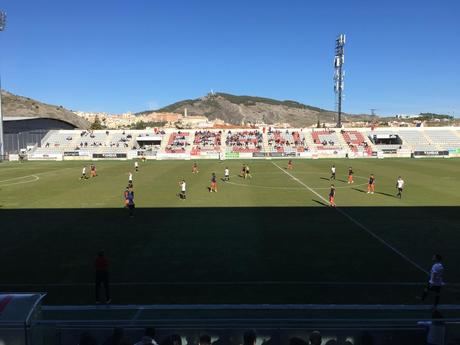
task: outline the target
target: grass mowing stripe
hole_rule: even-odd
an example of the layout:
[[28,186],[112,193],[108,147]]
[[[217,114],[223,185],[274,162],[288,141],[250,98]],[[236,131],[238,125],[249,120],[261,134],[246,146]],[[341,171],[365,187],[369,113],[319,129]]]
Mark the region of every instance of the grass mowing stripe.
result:
[[[413,260],[390,244],[376,234],[367,227],[345,212],[338,207],[335,207],[336,210],[360,228],[365,231],[374,238],[405,260],[422,272],[428,275],[430,273],[423,268]],[[303,186],[308,190],[317,196],[322,200],[327,203],[329,202],[318,193],[294,176],[282,168],[274,162],[271,163],[283,172],[297,182]]]

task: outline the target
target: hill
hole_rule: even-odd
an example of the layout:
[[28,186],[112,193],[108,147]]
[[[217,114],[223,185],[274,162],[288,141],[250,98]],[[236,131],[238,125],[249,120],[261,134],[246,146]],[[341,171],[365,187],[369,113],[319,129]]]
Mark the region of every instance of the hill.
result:
[[34,117],[55,119],[67,122],[72,124],[78,128],[89,128],[89,122],[61,106],[51,105],[26,97],[16,95],[6,91],[2,90],[2,109],[4,117]]
[[[223,120],[228,123],[234,124],[263,122],[268,124],[281,123],[288,123],[293,126],[309,126],[317,123],[318,119],[322,122],[336,122],[336,116],[335,112],[307,105],[291,100],[283,100],[283,101],[260,97],[246,96],[239,96],[223,93],[214,93],[198,99],[191,99],[180,101],[165,107],[156,111],[161,112],[168,112],[183,113],[186,107],[188,115],[203,115],[212,120],[218,118]],[[343,119],[368,120],[376,117],[368,115],[345,115]],[[149,113],[153,111],[146,111],[136,114],[139,115]]]

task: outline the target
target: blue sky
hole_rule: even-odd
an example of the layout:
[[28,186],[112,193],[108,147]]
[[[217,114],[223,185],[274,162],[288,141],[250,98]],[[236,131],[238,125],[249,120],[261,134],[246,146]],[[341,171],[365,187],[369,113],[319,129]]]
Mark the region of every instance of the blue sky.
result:
[[7,29],[0,33],[0,68],[3,89],[75,110],[113,112],[139,111],[167,105],[178,100],[200,97],[211,90],[239,94],[294,100],[328,109],[334,109],[333,76],[334,41],[338,32],[347,34],[345,65],[346,74],[344,111],[352,113],[369,113],[373,107],[381,114],[432,112],[460,115],[460,19],[460,1],[389,0],[383,1],[318,1],[296,0],[276,1],[264,0],[201,1],[195,0],[92,0],[16,0],[0,3],[0,7],[8,13]]

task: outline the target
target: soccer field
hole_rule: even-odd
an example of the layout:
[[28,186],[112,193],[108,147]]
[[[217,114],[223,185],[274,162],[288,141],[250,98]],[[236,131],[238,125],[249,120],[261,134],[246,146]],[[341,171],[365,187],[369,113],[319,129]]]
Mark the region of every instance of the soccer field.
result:
[[[286,170],[287,161],[198,161],[199,174],[191,174],[192,161],[148,161],[140,164],[140,172],[134,173],[133,161],[116,161],[96,162],[99,177],[80,180],[81,168],[88,162],[33,162],[0,164],[0,206],[2,249],[0,253],[0,289],[4,291],[48,291],[47,303],[94,303],[92,261],[98,249],[104,249],[110,261],[113,303],[417,303],[415,298],[426,281],[432,253],[439,252],[445,257],[447,285],[443,293],[441,303],[458,303],[460,288],[459,254],[460,206],[460,161],[455,159],[396,159],[388,160],[294,160],[294,170]],[[133,174],[136,208],[133,219],[123,207],[123,194],[130,170]],[[330,183],[330,166],[337,166],[336,195],[337,209],[326,207]],[[402,199],[396,198],[395,180],[400,174],[406,183]],[[367,195],[367,180],[370,173],[376,176],[376,193]],[[243,163],[250,164],[252,179],[244,179],[238,176]],[[218,176],[218,193],[208,193],[212,171]],[[178,198],[180,179],[187,181],[187,200]],[[348,166],[354,167],[355,183],[350,185],[346,181]],[[230,169],[230,182],[221,181],[225,167]]]

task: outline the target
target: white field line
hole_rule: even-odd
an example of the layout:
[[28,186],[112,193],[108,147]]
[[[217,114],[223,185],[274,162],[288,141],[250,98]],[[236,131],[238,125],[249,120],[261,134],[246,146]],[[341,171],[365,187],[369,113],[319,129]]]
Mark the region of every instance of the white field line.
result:
[[[378,241],[409,263],[411,264],[419,270],[427,275],[430,273],[418,264],[386,241],[380,237],[372,231],[366,226],[361,223],[354,218],[338,207],[335,207],[336,210],[360,228],[366,232]],[[286,171],[278,165],[276,163],[272,162],[276,167],[289,176],[295,181],[303,186],[322,200],[327,204],[330,202],[310,187],[288,172]]]
[[[0,187],[22,184],[31,183],[38,181],[40,179],[38,176],[34,175],[29,175],[27,176],[19,177],[6,180],[0,181]],[[13,181],[20,180],[20,179],[24,179],[24,181],[14,182],[9,183],[5,183],[5,182],[13,180]],[[35,179],[28,180],[29,177],[33,177]]]

